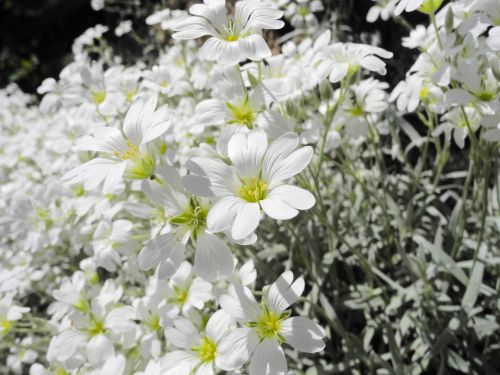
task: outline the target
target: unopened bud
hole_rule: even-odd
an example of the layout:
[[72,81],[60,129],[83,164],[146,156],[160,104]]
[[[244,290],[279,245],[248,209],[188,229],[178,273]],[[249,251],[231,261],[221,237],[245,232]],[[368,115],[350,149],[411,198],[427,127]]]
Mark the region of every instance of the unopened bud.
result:
[[248,70],[247,73],[248,79],[252,87],[254,87],[258,85],[259,83],[258,79],[251,73]]
[[298,114],[298,109],[295,103],[291,100],[290,100],[286,102],[286,110],[288,115],[293,118],[296,118]]
[[333,94],[333,90],[331,84],[328,80],[324,80],[320,83],[319,87],[320,95],[322,100],[324,101],[328,101],[332,98]]
[[445,26],[447,33],[449,33],[453,30],[454,26],[454,15],[453,11],[451,7],[450,6],[446,15]]

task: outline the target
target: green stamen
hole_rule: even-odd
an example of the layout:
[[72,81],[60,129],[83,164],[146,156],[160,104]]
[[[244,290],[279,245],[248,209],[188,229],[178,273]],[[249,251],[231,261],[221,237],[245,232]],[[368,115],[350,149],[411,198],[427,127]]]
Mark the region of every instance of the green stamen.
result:
[[281,334],[282,322],[289,317],[290,313],[286,311],[280,314],[270,310],[267,304],[263,303],[262,306],[262,312],[257,321],[248,323],[247,325],[254,328],[261,341],[265,339],[277,339],[280,343],[284,343],[286,341]]
[[229,102],[226,102],[226,106],[230,109],[231,119],[227,122],[230,124],[236,124],[243,125],[250,129],[252,129],[256,119],[256,112],[250,105],[248,96],[246,96],[242,103],[237,104],[233,104]]
[[205,230],[206,226],[206,220],[208,213],[208,208],[202,205],[200,201],[195,198],[191,198],[188,206],[184,212],[170,220],[171,223],[187,227],[187,229],[191,231],[192,237],[196,240],[201,233]]
[[91,336],[95,336],[99,334],[104,333],[107,331],[105,327],[104,326],[104,322],[98,320],[92,319],[92,324],[89,330],[89,332]]
[[243,185],[239,189],[239,196],[246,201],[253,203],[258,202],[266,198],[268,191],[268,187],[267,183],[255,177],[250,179],[243,179]]

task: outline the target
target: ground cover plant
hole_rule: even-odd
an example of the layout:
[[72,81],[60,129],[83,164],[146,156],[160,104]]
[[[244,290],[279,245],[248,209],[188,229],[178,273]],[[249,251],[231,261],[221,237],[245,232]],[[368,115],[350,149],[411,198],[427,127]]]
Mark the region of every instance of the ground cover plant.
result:
[[[139,2],[92,0],[92,8],[118,14],[115,29],[96,24],[73,42],[72,59],[57,76],[40,82],[37,95],[25,93],[14,83],[0,90],[0,374],[182,375],[237,374],[262,375],[383,374],[499,374],[500,236],[500,3],[496,0],[374,0],[364,17],[367,24],[390,22],[406,32],[390,50],[380,45],[377,32],[354,34],[342,2],[307,0],[172,1],[148,7]],[[421,24],[408,22],[417,13]]]

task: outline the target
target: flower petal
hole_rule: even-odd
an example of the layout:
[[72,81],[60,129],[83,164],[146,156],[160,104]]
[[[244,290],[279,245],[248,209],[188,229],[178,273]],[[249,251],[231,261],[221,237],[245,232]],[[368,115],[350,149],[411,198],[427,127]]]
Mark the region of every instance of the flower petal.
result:
[[272,218],[278,220],[287,220],[297,216],[298,212],[296,209],[285,203],[280,199],[274,195],[270,195],[265,199],[259,202],[264,212]]
[[228,313],[223,310],[219,310],[212,315],[208,321],[206,327],[206,335],[212,340],[217,343],[223,338],[231,325],[233,321],[232,321],[231,317]]
[[211,232],[217,233],[224,230],[229,227],[233,224],[237,213],[240,206],[244,204],[242,200],[236,197],[230,196],[222,199],[217,202],[211,207],[209,212],[207,216],[207,229]]
[[295,151],[284,159],[280,160],[272,166],[270,167],[268,183],[270,189],[272,189],[281,182],[296,175],[306,168],[313,156],[313,150],[311,146],[306,146]]
[[270,196],[275,197],[281,200],[288,205],[296,209],[300,210],[304,210],[309,209],[314,206],[316,201],[314,195],[308,191],[296,186],[290,185],[282,185],[277,187],[271,192]]
[[260,220],[260,208],[258,203],[245,203],[240,205],[233,224],[231,233],[232,237],[236,240],[240,240],[246,237],[256,230],[259,224]]
[[326,334],[323,328],[309,319],[302,317],[294,317],[285,320],[281,324],[281,335],[285,338],[286,342],[295,348],[296,350],[309,353],[313,353],[318,352],[324,349],[325,345],[323,340]]
[[287,364],[284,352],[277,340],[269,340],[269,339],[261,342],[256,349],[251,359],[249,373],[251,375],[287,375]]
[[303,278],[300,277],[293,281],[294,276],[291,271],[285,271],[271,286],[268,293],[268,302],[271,309],[276,312],[281,312],[285,310],[296,301],[303,293],[305,285]]
[[198,238],[197,243],[194,261],[194,268],[195,272],[207,281],[211,281],[219,277],[226,277],[233,273],[234,267],[234,263],[233,256],[227,245],[223,241],[213,234],[204,233]]
[[262,161],[268,145],[267,142],[267,134],[261,131],[257,131],[249,134],[237,133],[232,136],[228,144],[228,157],[236,168],[239,178],[253,178],[259,175],[262,168]]
[[218,347],[218,355],[216,358],[216,365],[224,370],[229,371],[238,369],[246,363],[258,345],[259,339],[255,332],[251,328],[237,328],[222,340]]

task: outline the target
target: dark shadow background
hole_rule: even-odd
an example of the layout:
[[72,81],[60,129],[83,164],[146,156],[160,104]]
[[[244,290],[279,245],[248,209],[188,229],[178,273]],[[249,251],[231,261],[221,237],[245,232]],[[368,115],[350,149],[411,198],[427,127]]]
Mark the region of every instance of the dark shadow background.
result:
[[[148,37],[148,29],[144,21],[147,16],[156,10],[168,7],[186,8],[189,4],[195,2],[191,0],[112,0],[106,0],[106,8],[96,12],[90,7],[90,0],[0,0],[0,88],[11,82],[16,82],[25,92],[34,93],[42,80],[48,77],[57,77],[61,69],[72,60],[71,47],[74,40],[88,28],[98,24],[106,25],[111,29],[105,34],[110,43],[117,42],[113,31],[121,19],[132,19],[135,31],[143,37]],[[401,49],[401,37],[409,34],[405,28],[391,21],[370,24],[365,21],[366,15],[372,4],[372,0],[323,0],[326,7],[335,10],[339,17],[338,23],[350,26],[352,30],[345,33],[345,37],[358,41],[362,32],[370,33],[379,32],[383,47],[396,53],[395,59],[388,61],[388,80],[393,84],[401,79],[415,58],[412,51]],[[140,54],[141,50],[133,39],[124,37],[121,41],[121,50]],[[416,12],[407,16],[411,24],[426,23],[426,17]],[[282,32],[289,30],[288,25]]]

